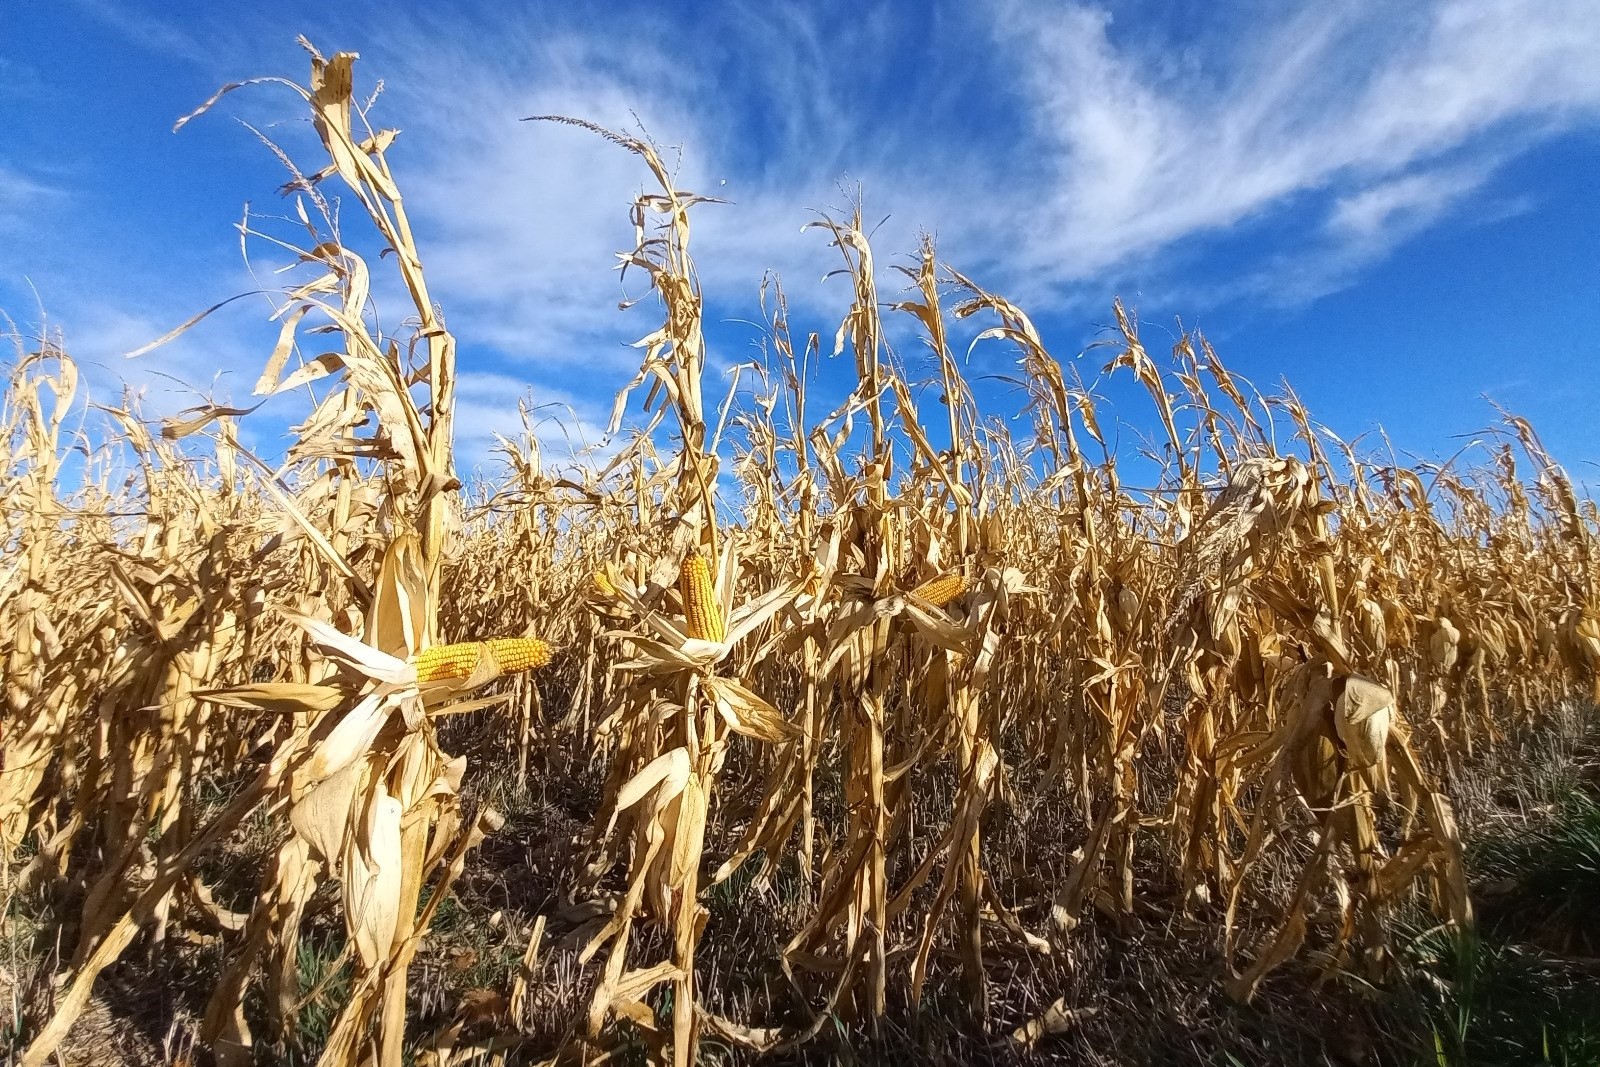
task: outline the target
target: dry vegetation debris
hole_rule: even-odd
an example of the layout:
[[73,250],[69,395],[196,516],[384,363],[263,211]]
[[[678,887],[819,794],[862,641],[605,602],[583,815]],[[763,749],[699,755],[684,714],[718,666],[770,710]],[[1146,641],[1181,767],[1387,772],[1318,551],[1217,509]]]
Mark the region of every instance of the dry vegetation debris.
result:
[[[151,431],[133,409],[108,410],[119,437],[73,460],[77,371],[59,345],[18,345],[0,415],[5,563],[0,569],[0,644],[5,696],[0,801],[11,941],[30,922],[37,995],[14,997],[19,1063],[41,1066],[105,1006],[95,994],[139,956],[206,975],[152,1041],[174,1060],[201,1049],[221,1065],[313,1056],[322,1064],[586,1061],[637,1051],[686,1063],[715,1045],[801,1058],[844,1027],[951,1019],[949,1057],[1010,1054],[1105,1019],[1083,991],[1138,984],[1136,943],[1175,930],[1191,955],[1168,961],[1246,1003],[1291,959],[1382,984],[1395,964],[1396,915],[1423,909],[1454,930],[1473,920],[1451,790],[1465,772],[1575,695],[1600,691],[1596,515],[1523,421],[1510,417],[1480,468],[1368,458],[1317,426],[1294,396],[1261,397],[1190,333],[1159,363],[1120,304],[1110,366],[1148,391],[1160,437],[1134,489],[1096,422],[1096,399],[1045,348],[1026,313],[920,251],[905,299],[885,304],[860,218],[822,220],[855,294],[834,346],[854,359],[857,387],[836,411],[807,408],[818,339],[794,346],[781,289],[767,289],[768,359],[748,367],[755,404],[707,398],[701,295],[689,248],[694,207],[648,142],[599,131],[640,157],[660,187],[636,201],[630,268],[647,273],[663,314],[616,409],[645,389],[645,422],[603,466],[554,477],[532,441],[506,441],[506,480],[462,492],[451,455],[456,343],[431,298],[381,131],[352,89],[353,55],[315,53],[304,97],[329,160],[288,183],[303,240],[271,236],[306,276],[285,291],[258,396],[308,389],[313,401],[277,468],[239,446],[236,408],[202,407]],[[984,417],[946,340],[949,318],[989,321],[979,340],[1015,346],[1028,430]],[[340,238],[331,186],[368,220],[413,304],[397,333],[376,325],[368,263]],[[928,345],[943,410],[929,420],[885,336],[885,314],[909,315]],[[1179,1008],[1201,1019],[1223,1010],[1204,997]]]

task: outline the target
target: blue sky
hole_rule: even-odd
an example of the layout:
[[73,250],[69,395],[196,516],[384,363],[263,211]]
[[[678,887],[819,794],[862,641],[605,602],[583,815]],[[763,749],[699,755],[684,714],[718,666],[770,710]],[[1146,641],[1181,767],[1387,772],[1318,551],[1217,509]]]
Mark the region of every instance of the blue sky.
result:
[[[1073,361],[1109,320],[1114,295],[1137,307],[1148,347],[1159,354],[1176,319],[1204,329],[1229,365],[1267,390],[1286,376],[1319,419],[1348,438],[1382,426],[1399,447],[1442,458],[1495,418],[1485,395],[1530,418],[1577,478],[1600,482],[1596,317],[1600,302],[1600,6],[1589,0],[1283,4],[1261,0],[1046,4],[1011,0],[882,4],[695,4],[523,5],[123,3],[66,0],[7,5],[0,44],[0,307],[27,329],[45,313],[84,362],[101,401],[126,377],[157,411],[189,404],[177,380],[243,401],[275,336],[265,298],[239,302],[175,345],[133,362],[120,358],[208,305],[271,280],[272,256],[257,248],[251,278],[234,228],[245,208],[280,214],[282,172],[245,122],[311,161],[314,144],[296,98],[279,87],[249,89],[175,135],[171,125],[225,82],[267,73],[305,79],[302,31],[325,51],[358,50],[357,79],[385,81],[375,121],[404,130],[390,156],[414,219],[433,291],[462,345],[462,452],[481,457],[494,430],[516,427],[515,398],[568,405],[585,433],[596,434],[635,360],[625,344],[654,327],[648,304],[622,313],[614,253],[632,244],[627,206],[649,177],[635,158],[578,130],[516,121],[528,114],[559,112],[648,133],[680,151],[680,185],[733,202],[700,210],[695,239],[717,367],[753,357],[761,273],[781,271],[799,332],[833,337],[848,285],[820,280],[838,257],[805,223],[862,187],[880,264],[914,250],[919,230],[937,234],[943,259],[1029,310],[1058,358]],[[995,343],[972,354],[974,376],[1007,372],[1014,354]],[[1112,416],[1148,429],[1148,408],[1114,391]],[[823,368],[822,396],[848,390],[848,360]],[[987,386],[986,408],[1009,415],[1019,399]],[[257,423],[262,448],[293,411]],[[1104,356],[1094,352],[1080,366],[1092,380]]]

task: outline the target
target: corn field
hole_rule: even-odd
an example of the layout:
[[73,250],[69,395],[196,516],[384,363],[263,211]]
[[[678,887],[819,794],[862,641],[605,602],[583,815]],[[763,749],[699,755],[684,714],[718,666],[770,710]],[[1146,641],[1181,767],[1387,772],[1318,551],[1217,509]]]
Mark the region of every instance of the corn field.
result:
[[[462,484],[453,450],[457,342],[430,293],[389,153],[394,142],[354,84],[355,57],[308,48],[310,81],[244,89],[303,97],[326,157],[290,163],[295,233],[265,235],[291,264],[255,395],[309,397],[282,456],[256,457],[237,438],[246,408],[207,406],[152,424],[132,405],[93,408],[106,432],[85,435],[76,365],[61,342],[17,338],[0,416],[5,562],[0,565],[0,823],[8,902],[41,901],[57,951],[46,1003],[17,1045],[24,1067],[51,1063],[111,967],[182,944],[206,944],[219,965],[190,1041],[227,1067],[306,1050],[317,1063],[601,1062],[629,1042],[660,1062],[692,1063],[705,1040],[758,1053],[803,1049],[836,1021],[865,1025],[932,995],[991,1029],[997,962],[1072,955],[1085,923],[1191,922],[1214,954],[1227,996],[1246,1003],[1278,967],[1350,971],[1380,985],[1393,964],[1393,917],[1422,908],[1448,927],[1473,922],[1449,790],[1457,772],[1566,700],[1600,697],[1600,596],[1593,559],[1600,516],[1516,416],[1449,465],[1410,464],[1352,446],[1317,424],[1293,394],[1261,395],[1193,332],[1153,354],[1119,303],[1104,370],[1148,395],[1150,446],[1130,459],[1100,432],[1096,395],[1047,350],[1026,311],[939,261],[932,241],[881,272],[858,212],[815,222],[852,296],[841,324],[793,334],[781,286],[762,285],[766,352],[727,383],[709,364],[690,226],[704,199],[679,188],[652,144],[570,119],[636,156],[649,190],[630,207],[637,244],[622,257],[654,290],[637,373],[617,397],[614,450],[586,465],[548,469],[535,435],[500,439],[504,476]],[[490,1038],[421,1026],[414,983],[431,926],[505,819],[473,784],[495,774],[526,785],[562,766],[588,773],[596,791],[556,908],[539,917]],[[793,1010],[728,1010],[702,964],[724,908],[780,896],[783,936],[741,950],[771,965]],[[542,1048],[518,1040],[541,982],[546,923],[578,926],[583,1005]],[[300,947],[307,924],[332,916],[343,932],[341,995],[315,1043],[301,1035]],[[1019,411],[982,412],[946,332],[966,319],[989,357],[1008,360]],[[807,395],[830,338],[855,387],[834,411]],[[397,271],[405,319],[381,326],[371,297],[373,271]],[[1006,1037],[1025,1046],[1066,1021],[1060,1004]],[[271,842],[244,871],[221,860],[247,831]],[[916,360],[889,343],[914,332]]]

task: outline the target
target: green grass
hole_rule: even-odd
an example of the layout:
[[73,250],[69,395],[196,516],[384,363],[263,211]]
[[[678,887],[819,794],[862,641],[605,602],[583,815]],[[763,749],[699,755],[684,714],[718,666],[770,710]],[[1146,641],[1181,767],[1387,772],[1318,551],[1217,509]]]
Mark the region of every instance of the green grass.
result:
[[1456,936],[1434,930],[1411,941],[1407,955],[1412,966],[1405,989],[1398,991],[1402,1008],[1414,1011],[1422,1046],[1410,1062],[1422,1067],[1518,1067],[1549,1064],[1574,1067],[1600,1064],[1600,982],[1582,969],[1538,949],[1493,934]]
[[1562,800],[1556,816],[1547,824],[1522,833],[1488,836],[1476,843],[1471,856],[1473,867],[1499,880],[1508,891],[1485,902],[1484,923],[1516,934],[1555,952],[1600,957],[1600,798],[1575,788]]
[[290,1063],[310,1063],[316,1060],[312,1050],[319,1050],[325,1045],[333,1023],[350,994],[352,969],[342,952],[342,945],[304,938],[299,944],[296,958],[298,995],[301,1005],[296,1021],[295,1043],[299,1051],[290,1053]]
[[1406,977],[1394,1001],[1401,1028],[1413,1036],[1412,1064],[1434,1067],[1512,1067],[1516,1065],[1600,1065],[1600,819],[1600,801],[1573,784],[1547,820],[1477,836],[1468,852],[1469,866],[1478,885],[1479,930],[1457,935],[1435,929],[1412,935],[1405,949]]

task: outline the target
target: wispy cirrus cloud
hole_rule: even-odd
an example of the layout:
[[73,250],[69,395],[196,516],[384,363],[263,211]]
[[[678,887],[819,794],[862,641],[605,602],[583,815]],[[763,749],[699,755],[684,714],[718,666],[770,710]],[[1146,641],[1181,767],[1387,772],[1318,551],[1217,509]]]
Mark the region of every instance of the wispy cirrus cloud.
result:
[[[655,190],[643,161],[587,131],[559,124],[519,121],[531,115],[564,114],[657,142],[679,189],[726,200],[693,211],[695,261],[715,312],[754,317],[758,284],[768,270],[783,275],[798,306],[841,310],[850,297],[845,283],[821,289],[814,283],[842,262],[823,234],[801,231],[820,208],[847,211],[856,189],[864,187],[871,221],[890,218],[878,235],[885,250],[913,250],[917,228],[966,217],[955,209],[968,192],[953,166],[910,165],[879,138],[861,136],[861,129],[883,119],[854,101],[826,60],[830,47],[889,48],[890,27],[869,17],[849,41],[829,38],[796,8],[738,15],[726,28],[725,65],[688,67],[636,26],[625,49],[599,48],[594,39],[571,33],[505,33],[488,57],[473,51],[482,38],[458,26],[444,50],[411,47],[417,27],[393,27],[383,50],[404,68],[388,71],[396,92],[391,103],[408,129],[407,188],[425,225],[428,266],[457,323],[521,367],[562,374],[583,366],[614,377],[638,359],[623,345],[651,329],[649,311],[618,315],[619,300],[645,295],[647,279],[635,269],[618,278],[617,255],[635,242],[628,209],[636,194]],[[427,91],[453,70],[448,93]]]
[[500,450],[507,440],[520,449],[530,432],[538,443],[540,459],[547,469],[562,467],[583,457],[593,458],[610,447],[606,433],[604,406],[593,396],[579,395],[546,385],[536,389],[518,375],[469,370],[457,380],[455,431],[457,452],[464,467],[493,470],[505,460]]
[[204,64],[215,58],[215,43],[209,46],[194,34],[183,29],[172,19],[150,12],[142,12],[109,0],[70,0],[71,6],[84,15],[111,30],[130,43],[169,58]]
[[1041,217],[1051,238],[1031,243],[1034,266],[1062,283],[1094,277],[1199,237],[1284,212],[1310,212],[1304,252],[1343,262],[1358,250],[1368,260],[1441,216],[1480,188],[1500,162],[1535,140],[1600,116],[1600,10],[1582,0],[1447,0],[1398,15],[1392,5],[1349,3],[1319,5],[1298,16],[1257,23],[1240,41],[1212,56],[1163,70],[1157,51],[1171,43],[1119,37],[1107,11],[1080,4],[1058,12],[1020,3],[1007,4],[1002,37],[1021,59],[1034,123],[1051,171]]
[[[714,5],[690,18],[671,8],[630,5],[576,17],[555,9],[394,10],[378,25],[335,14],[321,24],[320,45],[361,50],[360,77],[387,79],[376,120],[406,130],[392,153],[434,291],[462,343],[463,369],[485,407],[464,432],[478,432],[494,399],[512,400],[512,381],[573,404],[581,422],[597,426],[637,356],[624,345],[654,327],[653,309],[616,310],[619,299],[645,294],[642,274],[618,279],[615,254],[634,243],[626,207],[651,181],[640,160],[580,129],[519,121],[530,114],[565,113],[631,133],[644,128],[664,146],[681,188],[730,200],[695,211],[695,252],[720,357],[740,359],[763,271],[783,274],[800,331],[818,329],[826,342],[849,295],[848,282],[816,283],[841,262],[823,234],[800,232],[815,208],[843,208],[862,186],[881,266],[915,248],[918,229],[934,230],[949,261],[1043,314],[1103,304],[1112,289],[1176,294],[1187,313],[1243,297],[1301,304],[1356,280],[1400,245],[1443,223],[1527,206],[1525,191],[1499,187],[1507,164],[1555,135],[1600,121],[1600,10],[1587,0],[1444,0],[1401,6],[1349,0],[1290,11],[1267,0],[1233,0],[1186,19],[1161,6],[988,0],[977,5],[875,6],[862,15],[837,4]],[[225,34],[201,20],[122,19],[98,0],[75,0],[88,15],[150,51],[183,57],[195,41],[227,40],[228,76],[297,69],[287,48],[298,14],[274,15],[271,53],[259,22]],[[269,132],[304,138],[308,128],[281,122]],[[885,272],[881,295],[891,299],[899,280]],[[0,220],[6,214],[5,172],[0,172]]]
[[48,205],[65,200],[67,193],[59,187],[0,163],[0,233],[31,227],[34,216]]
[[1467,194],[1477,189],[1487,177],[1484,167],[1470,166],[1416,171],[1353,191],[1334,200],[1327,221],[1327,230],[1342,239],[1354,242],[1387,241],[1393,238],[1407,236],[1432,222]]
[[[1289,256],[1302,280],[1273,294],[1281,301],[1314,300],[1483,191],[1503,162],[1540,139],[1600,116],[1600,11],[1581,0],[1449,0],[1396,13],[1379,3],[1324,4],[1287,17],[1270,5],[1235,11],[1241,25],[1182,48],[1142,25],[1126,33],[1103,7],[998,0],[971,17],[940,6],[924,24],[878,12],[857,25],[808,9],[778,6],[707,27],[709,61],[693,62],[672,44],[683,31],[650,15],[585,32],[500,26],[492,48],[469,22],[427,28],[443,47],[413,48],[404,21],[393,27],[385,52],[408,58],[391,81],[424,90],[401,101],[421,157],[413,190],[430,225],[431,263],[460,318],[499,351],[556,369],[631,361],[619,344],[640,331],[639,319],[618,319],[614,253],[631,245],[625,204],[650,182],[640,162],[615,147],[574,129],[516,124],[527,113],[563,113],[652,134],[676,149],[681,185],[734,202],[697,213],[697,263],[712,298],[736,292],[750,309],[763,270],[782,271],[799,306],[836,311],[847,296],[812,283],[839,262],[819,235],[799,233],[813,207],[842,206],[857,183],[865,187],[881,255],[914,249],[917,229],[936,230],[951,260],[1036,303],[1104,287],[1134,271],[1192,293],[1239,294],[1276,276]],[[1191,246],[1238,226],[1277,225],[1281,238],[1203,290],[1181,277]],[[894,46],[922,32],[923,63],[896,70]]]
[[[386,77],[392,98],[381,114],[411,131],[402,146],[413,200],[429,220],[438,272],[498,347],[541,345],[553,355],[587,328],[574,305],[609,306],[618,294],[610,254],[630,243],[624,205],[647,181],[637,160],[576,131],[516,125],[528,113],[567,113],[623,129],[637,122],[667,145],[682,147],[682,185],[736,203],[700,214],[706,279],[753,287],[762,269],[831,268],[831,255],[797,232],[811,208],[842,204],[848,190],[864,184],[870,214],[890,216],[883,247],[910,248],[917,228],[936,229],[952,256],[1043,294],[1106,278],[1192,240],[1288,213],[1332,255],[1332,240],[1406,239],[1416,225],[1358,227],[1386,203],[1385,221],[1438,220],[1493,179],[1497,165],[1540,139],[1600,118],[1600,10],[1587,0],[1443,0],[1404,6],[1349,0],[1292,10],[1255,0],[1219,4],[1197,19],[1104,4],[993,0],[974,7],[943,2],[915,12],[878,7],[863,14],[824,4],[712,8],[692,18],[635,4],[573,18],[555,11],[394,12],[379,25],[333,17],[322,43],[363,49],[365,73]],[[265,23],[223,33],[226,23],[190,25],[92,0],[71,0],[77,10],[142,46],[177,56],[215,55],[214,38],[242,65]]]

